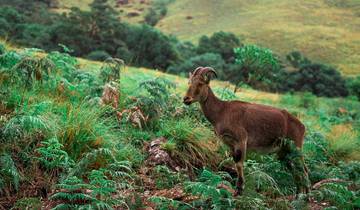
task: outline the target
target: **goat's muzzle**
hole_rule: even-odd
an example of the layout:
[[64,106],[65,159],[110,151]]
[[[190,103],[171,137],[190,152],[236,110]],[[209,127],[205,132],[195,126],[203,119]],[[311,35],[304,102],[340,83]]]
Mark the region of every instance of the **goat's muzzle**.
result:
[[186,96],[183,98],[183,103],[186,105],[190,105],[193,101],[194,100],[190,97]]

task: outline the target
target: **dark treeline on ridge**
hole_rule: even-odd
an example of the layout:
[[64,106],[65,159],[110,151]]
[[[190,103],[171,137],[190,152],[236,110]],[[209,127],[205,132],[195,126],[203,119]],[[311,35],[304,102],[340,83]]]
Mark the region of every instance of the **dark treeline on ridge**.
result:
[[[158,69],[169,73],[186,75],[190,71],[199,66],[211,66],[216,69],[219,74],[219,79],[230,81],[235,84],[241,85],[245,84],[257,89],[269,91],[297,91],[310,92],[319,96],[332,97],[354,95],[359,97],[358,89],[360,81],[359,77],[346,79],[334,68],[321,63],[314,63],[297,52],[292,52],[283,60],[269,50],[253,45],[244,45],[236,35],[226,32],[217,32],[210,36],[202,36],[197,45],[187,42],[180,41],[175,37],[167,35],[147,24],[135,25],[121,21],[116,10],[109,6],[107,0],[95,0],[90,5],[90,11],[83,11],[77,8],[72,8],[70,12],[61,14],[54,13],[49,10],[52,0],[42,0],[30,1],[18,0],[12,1],[0,0],[0,36],[20,45],[44,49],[48,51],[59,50],[59,44],[63,44],[72,50],[72,55],[102,61],[111,56],[123,59],[129,65]],[[289,74],[288,67],[297,69]]]

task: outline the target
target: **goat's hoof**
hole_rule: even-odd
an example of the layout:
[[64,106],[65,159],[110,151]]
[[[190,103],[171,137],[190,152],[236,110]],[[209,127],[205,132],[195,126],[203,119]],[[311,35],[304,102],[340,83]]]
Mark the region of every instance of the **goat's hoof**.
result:
[[234,196],[241,196],[243,193],[243,189],[244,191],[243,187],[237,187],[236,191],[234,192]]
[[233,195],[236,196],[241,196],[243,194],[243,190],[241,190],[237,189],[234,193]]

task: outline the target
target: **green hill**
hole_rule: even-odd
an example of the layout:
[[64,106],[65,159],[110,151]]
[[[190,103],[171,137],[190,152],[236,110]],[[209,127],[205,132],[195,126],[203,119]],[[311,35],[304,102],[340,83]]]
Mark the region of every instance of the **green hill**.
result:
[[294,50],[299,50],[312,59],[322,62],[331,64],[339,68],[344,74],[351,75],[359,74],[360,64],[360,1],[356,0],[312,0],[308,1],[294,0],[269,0],[263,1],[241,0],[229,0],[225,1],[209,0],[199,0],[195,1],[187,0],[180,0],[169,5],[167,16],[157,24],[157,27],[164,32],[176,35],[181,39],[196,42],[201,35],[208,35],[220,30],[233,32],[242,37],[246,43],[253,43],[273,49],[277,53],[283,56]]
[[[299,0],[268,0],[264,1],[236,0],[219,1],[213,0],[177,0],[168,5],[167,15],[155,26],[164,32],[178,36],[182,40],[195,42],[203,35],[209,35],[220,30],[232,32],[240,36],[245,43],[256,44],[270,48],[283,57],[288,53],[295,50],[300,51],[312,60],[330,64],[338,68],[344,75],[356,75],[360,73],[360,0],[311,0],[306,2]],[[116,1],[109,1],[119,13],[122,20],[133,23],[142,22],[144,16],[154,1],[131,1],[126,5],[116,6]],[[59,8],[54,10],[60,12],[66,11],[73,6],[86,10],[93,0],[81,0],[77,1],[59,0]]]

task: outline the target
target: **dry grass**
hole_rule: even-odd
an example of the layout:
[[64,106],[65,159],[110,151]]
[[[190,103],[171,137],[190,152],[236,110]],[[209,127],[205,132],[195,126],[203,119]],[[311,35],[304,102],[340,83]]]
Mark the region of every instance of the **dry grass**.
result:
[[[195,1],[185,0],[179,0],[169,6],[169,11],[167,16],[159,22],[158,27],[162,31],[176,35],[181,39],[196,42],[201,35],[208,35],[220,30],[233,32],[245,38],[245,42],[258,44],[262,46],[271,48],[277,53],[284,55],[293,50],[298,50],[302,52],[307,56],[314,60],[332,64],[338,67],[344,74],[353,75],[360,73],[360,1],[354,0],[346,0],[340,2],[339,0],[310,0],[306,1],[296,0],[265,0],[261,1],[243,0],[229,0],[225,1],[209,0],[199,0]],[[192,16],[194,19],[187,19],[186,16]]]
[[[143,18],[147,11],[147,10],[150,6],[150,2],[149,0],[145,1],[147,3],[140,3],[140,0],[130,0],[128,5],[122,5],[118,7],[114,6],[116,5],[116,0],[109,0],[110,5],[114,7],[119,13],[120,11],[120,19],[131,23],[138,23],[143,21]],[[81,8],[81,9],[86,11],[90,10],[90,9],[89,5],[94,1],[92,0],[78,0],[74,1],[70,0],[59,0],[59,8],[53,10],[56,12],[60,13],[69,11],[71,7],[76,7]],[[131,12],[135,12],[139,14],[139,16],[129,17],[126,15]]]
[[340,124],[332,127],[330,131],[327,135],[327,138],[329,142],[331,148],[337,157],[342,158],[346,160],[360,160],[360,155],[358,151],[358,149],[360,145],[360,141],[358,132],[354,129],[353,128],[351,124]]

